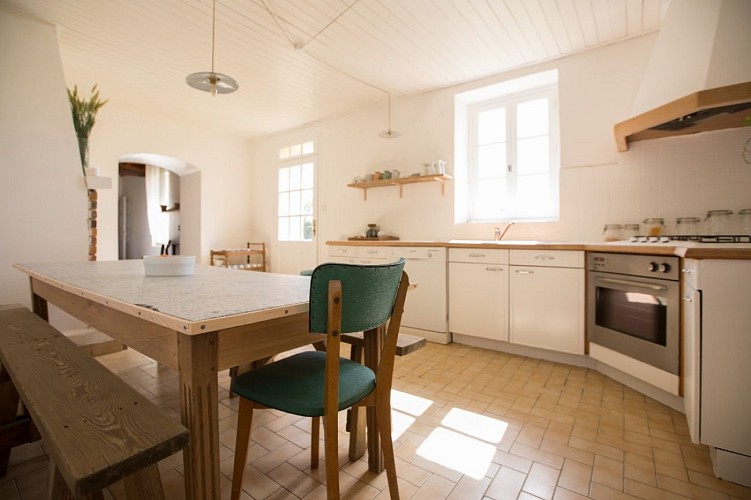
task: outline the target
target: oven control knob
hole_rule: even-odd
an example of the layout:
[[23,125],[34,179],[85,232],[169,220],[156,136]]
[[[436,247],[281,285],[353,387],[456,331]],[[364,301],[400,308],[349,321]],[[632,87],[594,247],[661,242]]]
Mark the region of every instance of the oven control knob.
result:
[[653,261],[649,263],[648,270],[650,272],[658,272],[660,265],[656,262]]
[[660,272],[664,273],[668,273],[671,271],[671,267],[670,264],[666,263],[662,263],[659,267]]

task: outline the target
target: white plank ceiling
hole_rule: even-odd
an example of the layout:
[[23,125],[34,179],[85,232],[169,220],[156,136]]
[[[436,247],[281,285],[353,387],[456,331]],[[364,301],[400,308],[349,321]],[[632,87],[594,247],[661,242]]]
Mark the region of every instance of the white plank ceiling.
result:
[[68,86],[75,84],[86,91],[96,82],[104,98],[110,98],[111,105],[147,115],[158,115],[251,137],[269,134],[361,108],[386,105],[388,92],[394,99],[498,73],[648,33],[658,29],[669,0],[216,0],[215,70],[235,78],[241,86],[236,93],[214,97],[186,86],[184,78],[190,73],[211,70],[212,0],[0,0],[0,8],[57,24],[61,56]]

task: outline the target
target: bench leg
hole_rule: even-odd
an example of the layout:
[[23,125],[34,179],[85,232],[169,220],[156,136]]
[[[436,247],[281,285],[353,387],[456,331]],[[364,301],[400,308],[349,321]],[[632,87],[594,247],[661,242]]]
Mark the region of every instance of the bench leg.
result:
[[[7,372],[0,362],[0,426],[10,425],[15,422],[18,411],[19,400],[19,396]],[[5,477],[12,446],[9,445],[0,447],[0,477]]]
[[163,487],[157,465],[154,464],[124,478],[124,484],[126,493],[126,497],[130,500],[163,500],[164,496]]
[[[75,500],[75,498],[59,471],[55,464],[51,462],[48,487],[48,494],[47,498],[50,500]],[[104,500],[103,492],[99,491],[81,499],[82,500]]]

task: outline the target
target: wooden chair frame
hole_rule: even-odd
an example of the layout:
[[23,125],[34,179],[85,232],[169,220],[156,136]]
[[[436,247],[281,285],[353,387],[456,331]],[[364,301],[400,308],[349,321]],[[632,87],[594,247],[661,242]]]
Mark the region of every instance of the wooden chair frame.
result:
[[[376,388],[369,394],[351,407],[363,407],[375,408],[377,435],[374,429],[368,429],[368,439],[380,439],[391,499],[399,498],[393,443],[391,437],[391,390],[399,330],[409,282],[407,273],[403,271],[389,322],[370,331],[365,335],[378,336],[380,349],[365,356],[376,362]],[[328,323],[327,330],[323,427],[326,465],[327,499],[332,500],[339,499],[338,420],[339,369],[341,334],[342,303],[343,299],[341,281],[331,280],[328,284]],[[239,499],[242,485],[241,480],[246,461],[254,408],[265,408],[246,398],[240,398],[231,499]],[[311,468],[318,468],[320,417],[312,417]]]

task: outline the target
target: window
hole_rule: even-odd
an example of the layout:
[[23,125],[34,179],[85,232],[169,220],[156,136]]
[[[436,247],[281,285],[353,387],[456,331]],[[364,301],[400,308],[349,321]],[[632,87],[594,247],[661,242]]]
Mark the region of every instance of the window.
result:
[[285,147],[279,150],[278,186],[278,241],[312,241],[314,234],[314,186],[315,170],[314,143],[310,141]]
[[558,181],[559,161],[557,99],[557,83],[550,83],[551,73],[546,71],[544,79],[535,75],[457,95],[455,132],[456,136],[455,152],[456,200],[456,222],[506,221],[513,220],[556,220],[559,212]]

